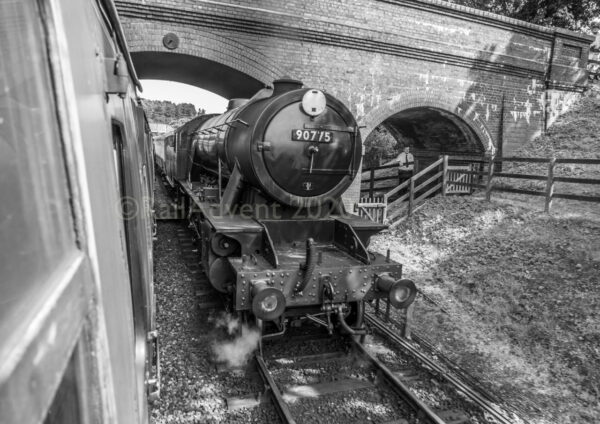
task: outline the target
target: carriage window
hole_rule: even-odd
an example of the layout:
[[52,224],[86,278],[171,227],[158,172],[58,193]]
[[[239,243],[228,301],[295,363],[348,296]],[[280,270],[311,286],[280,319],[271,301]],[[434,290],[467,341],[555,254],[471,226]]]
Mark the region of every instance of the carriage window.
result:
[[46,294],[50,274],[70,250],[76,249],[74,229],[61,141],[58,129],[43,28],[36,0],[5,0],[0,2],[0,39],[4,41],[0,45],[0,113],[0,243],[0,340],[5,340],[10,334],[16,335],[28,316],[36,310]]

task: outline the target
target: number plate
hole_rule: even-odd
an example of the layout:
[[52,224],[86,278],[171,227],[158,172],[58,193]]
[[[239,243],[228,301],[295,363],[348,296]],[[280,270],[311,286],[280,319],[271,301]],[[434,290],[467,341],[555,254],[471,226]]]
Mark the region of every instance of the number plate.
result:
[[333,131],[327,131],[321,130],[293,129],[292,132],[292,140],[295,141],[320,142],[325,143],[329,143],[333,141]]

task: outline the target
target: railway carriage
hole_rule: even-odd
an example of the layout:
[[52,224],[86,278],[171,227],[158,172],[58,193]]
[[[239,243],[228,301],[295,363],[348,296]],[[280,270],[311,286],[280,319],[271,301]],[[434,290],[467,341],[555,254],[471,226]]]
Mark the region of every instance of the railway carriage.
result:
[[147,401],[158,394],[158,360],[152,284],[152,193],[153,185],[152,147],[148,125],[136,94],[138,82],[130,60],[113,3],[109,0],[7,0],[0,2],[0,33],[5,41],[0,48],[0,279],[0,423],[148,423]]
[[154,161],[157,169],[162,173],[165,168],[165,149],[166,147],[165,138],[173,134],[171,133],[165,133],[167,134],[156,135],[152,137],[153,143],[154,157]]

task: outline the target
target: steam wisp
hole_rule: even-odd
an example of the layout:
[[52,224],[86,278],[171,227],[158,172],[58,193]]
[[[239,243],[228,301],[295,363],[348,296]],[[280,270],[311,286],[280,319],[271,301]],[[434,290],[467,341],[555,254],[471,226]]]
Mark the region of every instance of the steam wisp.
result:
[[247,325],[240,323],[239,319],[233,317],[229,314],[224,314],[215,321],[216,328],[225,328],[230,336],[236,334],[238,335],[232,340],[216,342],[211,346],[217,362],[225,363],[229,367],[239,367],[247,363],[254,350],[257,348],[260,337],[259,331],[255,329],[250,329]]

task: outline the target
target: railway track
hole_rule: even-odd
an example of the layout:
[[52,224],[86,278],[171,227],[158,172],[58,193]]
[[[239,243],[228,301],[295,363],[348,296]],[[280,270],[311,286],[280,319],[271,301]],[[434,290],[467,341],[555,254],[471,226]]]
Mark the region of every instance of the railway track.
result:
[[498,405],[493,397],[475,388],[471,385],[464,382],[462,378],[437,361],[431,358],[404,338],[401,337],[391,330],[389,324],[387,324],[375,314],[366,312],[365,315],[365,322],[375,331],[398,347],[404,352],[409,355],[422,365],[436,374],[436,376],[452,387],[469,401],[478,406],[486,418],[493,422],[503,424],[528,423],[525,419],[517,416],[514,412],[506,410]]
[[[488,422],[480,416],[475,420],[471,420],[476,414],[455,408],[435,409],[420,398],[404,380],[414,381],[414,369],[404,368],[393,370],[378,359],[357,341],[348,338],[338,339],[337,345],[328,339],[312,340],[305,336],[296,341],[295,337],[278,345],[265,347],[266,357],[256,354],[254,359],[255,367],[264,384],[264,392],[229,398],[227,402],[230,409],[256,407],[267,402],[274,405],[283,423],[327,423],[331,422],[358,423],[371,422],[403,424],[416,423],[457,424],[471,422]],[[317,349],[307,348],[308,341],[325,346]],[[289,354],[298,351],[298,345],[304,345],[300,354]],[[454,401],[450,406],[457,406]],[[434,403],[439,406],[441,402]]]
[[[359,343],[352,339],[347,340],[349,352],[343,353],[337,352],[316,354],[292,357],[278,357],[265,360],[259,353],[255,357],[258,370],[265,384],[268,394],[276,408],[283,423],[316,422],[378,422],[402,424],[411,422],[443,424],[448,422],[421,400],[387,367],[372,355]],[[294,365],[299,365],[296,371],[302,371],[307,364],[311,364],[309,370],[325,370],[319,381],[309,384],[293,384],[298,377],[295,372],[289,373],[290,367],[294,371]],[[358,406],[348,414],[333,405],[339,402],[349,405],[358,400]],[[364,399],[369,407],[359,407]],[[324,403],[327,407],[321,408],[318,403]]]
[[[458,424],[467,423],[527,423],[523,419],[497,405],[491,397],[468,384],[441,364],[433,360],[407,341],[393,333],[383,321],[372,314],[367,313],[366,320],[370,327],[382,336],[379,342],[372,337],[364,345],[351,338],[346,339],[346,347],[302,355],[290,355],[295,349],[294,344],[305,343],[311,339],[304,337],[297,341],[291,340],[291,344],[284,342],[279,348],[279,353],[269,354],[269,349],[265,347],[266,357],[256,354],[254,359],[257,372],[263,380],[265,392],[244,398],[228,399],[228,405],[234,408],[256,406],[268,400],[274,405],[283,423],[318,422],[357,422]],[[336,403],[352,403],[353,399],[368,399],[370,408],[359,409],[348,417],[333,407],[329,416],[320,410]],[[411,357],[413,361],[394,359],[381,360],[376,357],[385,350],[384,343],[393,344],[398,352]],[[297,376],[304,374],[321,376],[308,382]],[[370,417],[369,409],[385,411],[387,407],[387,412]],[[306,413],[307,410],[324,419],[322,421]],[[394,403],[405,405],[399,409]],[[303,401],[306,406],[298,406]],[[289,353],[282,356],[281,351]]]
[[[409,342],[395,334],[385,322],[373,313],[366,313],[365,320],[372,332],[363,346],[352,338],[331,338],[325,333],[315,333],[313,329],[298,336],[290,329],[291,334],[284,340],[265,341],[264,356],[257,352],[252,358],[250,370],[237,370],[237,374],[251,375],[255,381],[248,387],[254,387],[251,392],[226,397],[227,414],[233,416],[240,411],[264,408],[275,411],[283,423],[332,422],[356,423],[375,422],[390,424],[426,423],[445,424],[480,423],[526,423],[517,417],[500,408],[493,399],[482,394],[449,371],[447,367],[433,360]],[[191,230],[182,227],[177,230],[180,251],[189,271],[195,276],[194,290],[201,315],[224,309],[223,299],[210,285],[198,263],[197,248]],[[407,361],[381,356],[382,351],[397,351],[414,359]],[[217,372],[227,372],[225,367],[217,367]]]

